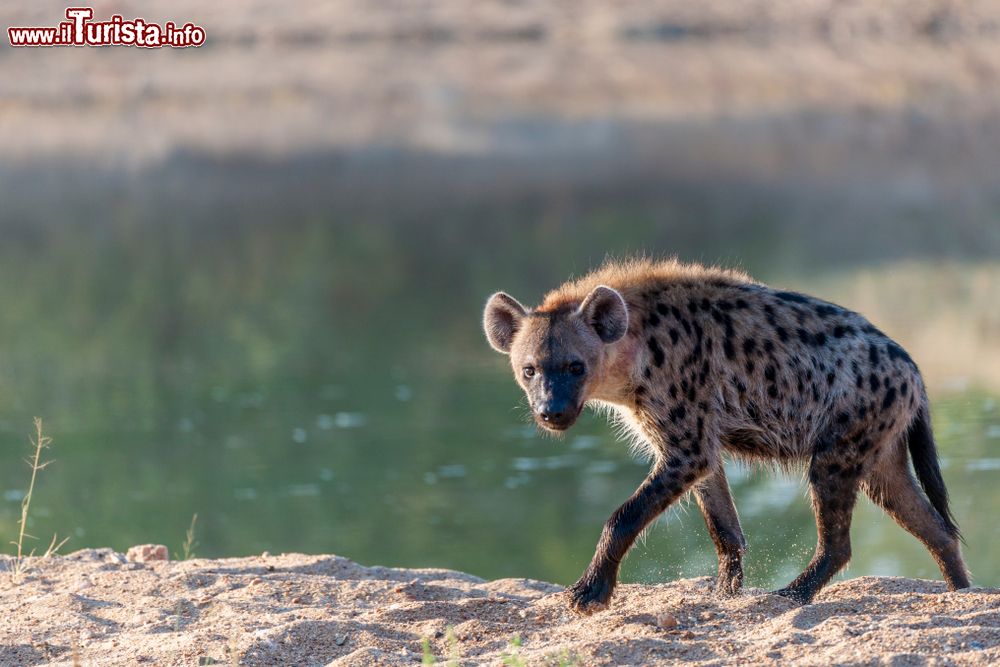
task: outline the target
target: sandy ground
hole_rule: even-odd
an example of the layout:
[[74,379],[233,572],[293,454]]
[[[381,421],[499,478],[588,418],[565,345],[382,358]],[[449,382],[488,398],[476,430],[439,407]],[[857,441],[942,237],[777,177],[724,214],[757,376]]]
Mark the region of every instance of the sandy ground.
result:
[[524,579],[485,581],[458,571],[364,567],[337,556],[288,555],[173,562],[132,563],[110,550],[86,550],[33,563],[18,584],[5,572],[0,583],[0,664],[317,665],[420,664],[425,639],[439,664],[618,665],[673,664],[800,664],[983,665],[1000,663],[1000,589],[980,589],[951,593],[939,582],[898,578],[863,577],[830,585],[812,605],[802,607],[757,589],[731,600],[712,597],[710,577],[653,585],[623,585],[609,610],[585,619],[568,613],[561,586]]

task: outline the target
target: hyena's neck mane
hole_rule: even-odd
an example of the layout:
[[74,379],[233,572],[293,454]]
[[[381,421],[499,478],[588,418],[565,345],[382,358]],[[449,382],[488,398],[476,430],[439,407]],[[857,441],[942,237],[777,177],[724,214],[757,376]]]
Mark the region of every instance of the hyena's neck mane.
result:
[[685,288],[685,294],[691,290],[716,290],[722,287],[734,287],[754,284],[753,280],[742,272],[697,264],[687,264],[674,259],[654,261],[647,258],[608,262],[593,272],[566,283],[547,294],[542,303],[534,312],[540,314],[561,312],[575,309],[599,285],[610,287],[620,292],[629,308],[629,327],[625,337],[611,346],[605,379],[593,394],[592,398],[630,412],[634,411],[634,388],[643,382],[641,360],[648,336],[647,328],[656,317],[655,310],[661,294],[673,287]]
[[[575,280],[569,281],[547,294],[535,312],[551,312],[579,305],[594,288],[600,285],[611,287],[621,293],[630,309],[636,309],[640,315],[647,307],[646,295],[651,291],[665,289],[672,285],[696,285],[735,286],[755,283],[749,276],[739,271],[682,262],[672,259],[656,261],[648,259],[633,259],[622,261],[609,261],[594,271]],[[630,320],[639,321],[633,316]]]

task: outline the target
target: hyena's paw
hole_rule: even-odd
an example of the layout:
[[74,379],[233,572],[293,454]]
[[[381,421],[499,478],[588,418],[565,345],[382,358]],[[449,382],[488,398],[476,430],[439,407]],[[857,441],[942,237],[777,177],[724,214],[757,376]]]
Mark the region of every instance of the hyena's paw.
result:
[[582,615],[589,615],[607,608],[614,588],[614,583],[605,577],[585,575],[568,590],[570,607],[575,612]]
[[809,604],[815,594],[806,590],[797,588],[787,587],[779,590],[773,591],[773,594],[787,598],[801,605]]
[[720,576],[717,580],[715,588],[715,594],[720,597],[734,597],[739,595],[743,585],[742,577]]
[[738,595],[742,587],[744,577],[742,567],[740,563],[738,561],[725,564],[720,564],[719,573],[716,581],[715,594],[721,597],[732,597]]

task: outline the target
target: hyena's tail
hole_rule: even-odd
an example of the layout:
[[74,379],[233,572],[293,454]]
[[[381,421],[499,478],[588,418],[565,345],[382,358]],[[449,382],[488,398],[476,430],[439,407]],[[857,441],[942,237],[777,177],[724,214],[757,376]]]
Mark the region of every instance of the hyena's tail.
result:
[[926,403],[911,424],[906,435],[907,444],[917,477],[930,502],[942,519],[949,533],[958,539],[962,539],[957,523],[949,507],[948,493],[942,477],[928,411]]

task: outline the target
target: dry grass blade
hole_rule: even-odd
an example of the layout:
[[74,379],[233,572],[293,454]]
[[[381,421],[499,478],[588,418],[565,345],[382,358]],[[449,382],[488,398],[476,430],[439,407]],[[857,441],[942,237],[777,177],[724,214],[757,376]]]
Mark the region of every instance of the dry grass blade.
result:
[[[12,573],[16,580],[24,571],[26,557],[34,554],[33,549],[27,556],[24,551],[24,545],[25,539],[37,539],[26,532],[31,502],[39,472],[49,465],[53,461],[42,461],[42,452],[49,447],[52,441],[50,437],[44,435],[42,418],[34,417],[35,436],[29,439],[33,447],[33,456],[25,461],[31,467],[31,475],[28,489],[22,500],[18,537],[16,542],[17,554],[13,564]],[[57,538],[54,534],[52,541],[43,556],[48,557],[52,555],[66,542],[68,538],[56,543]]]

